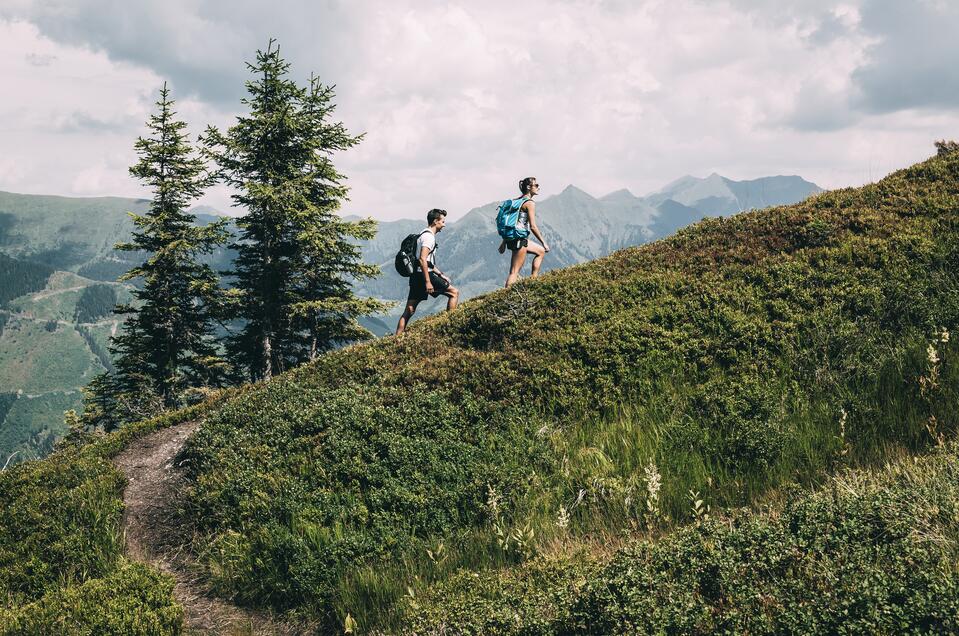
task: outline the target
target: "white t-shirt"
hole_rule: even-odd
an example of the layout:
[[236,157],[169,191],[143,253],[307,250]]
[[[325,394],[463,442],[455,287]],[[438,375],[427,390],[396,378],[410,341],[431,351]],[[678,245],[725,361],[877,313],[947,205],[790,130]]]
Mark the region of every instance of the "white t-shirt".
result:
[[430,269],[434,269],[435,265],[434,255],[436,247],[436,240],[435,235],[432,231],[428,230],[421,233],[417,241],[415,254],[418,262],[424,246],[429,250],[429,254],[427,258],[427,262]]

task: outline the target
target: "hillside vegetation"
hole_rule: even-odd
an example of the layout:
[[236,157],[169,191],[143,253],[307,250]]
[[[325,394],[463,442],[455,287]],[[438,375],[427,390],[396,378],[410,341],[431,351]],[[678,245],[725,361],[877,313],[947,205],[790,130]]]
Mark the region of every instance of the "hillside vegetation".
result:
[[[940,597],[955,598],[956,452],[944,439],[954,431],[958,365],[949,332],[959,317],[959,154],[927,160],[867,187],[823,193],[797,205],[704,221],[671,238],[494,292],[453,312],[414,324],[405,336],[347,348],[214,405],[135,426],[84,448],[68,449],[0,476],[0,513],[13,522],[0,529],[0,595],[8,601],[0,624],[28,620],[45,603],[73,604],[103,603],[112,576],[142,591],[118,606],[176,624],[164,581],[125,564],[116,541],[122,485],[105,459],[136,432],[202,414],[206,421],[184,452],[192,481],[188,512],[196,526],[195,553],[215,589],[242,602],[318,617],[333,631],[355,623],[361,631],[576,633],[691,631],[834,631],[848,615],[868,630],[955,630],[955,608]],[[826,475],[848,465],[861,471],[831,482]],[[40,500],[61,494],[67,503],[52,510]],[[935,456],[915,462],[910,456],[942,444]],[[724,510],[766,504],[766,514]],[[869,471],[888,461],[897,466],[872,478]],[[804,495],[790,485],[798,482],[822,491]],[[70,519],[95,517],[80,527]]]
[[[339,351],[218,408],[191,442],[187,454],[195,483],[191,498],[199,534],[198,551],[218,589],[250,603],[314,611],[339,624],[348,614],[362,625],[396,626],[390,608],[395,600],[461,568],[483,569],[521,561],[563,539],[572,542],[661,528],[691,519],[690,495],[715,509],[748,504],[786,482],[814,482],[838,463],[875,463],[899,452],[920,450],[932,439],[924,424],[933,422],[934,435],[955,428],[953,371],[941,370],[936,390],[922,390],[915,379],[928,371],[927,348],[959,315],[956,277],[959,158],[933,159],[864,188],[825,193],[797,205],[702,222],[674,237],[518,285],[421,324],[404,337]],[[644,495],[657,479],[663,484],[654,501]]]

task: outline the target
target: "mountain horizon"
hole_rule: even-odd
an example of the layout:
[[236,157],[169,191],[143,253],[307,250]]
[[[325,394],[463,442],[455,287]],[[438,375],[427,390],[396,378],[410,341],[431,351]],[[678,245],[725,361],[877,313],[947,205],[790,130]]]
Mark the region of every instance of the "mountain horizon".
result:
[[[128,238],[133,224],[127,212],[143,213],[150,201],[117,197],[66,197],[0,192],[0,254],[5,260],[0,265],[8,274],[0,305],[0,458],[22,447],[48,452],[55,438],[63,433],[62,411],[80,406],[80,389],[94,374],[110,368],[109,340],[121,325],[103,300],[129,297],[130,283],[116,283],[117,277],[137,264],[142,255],[116,252],[112,245]],[[686,205],[671,198],[650,201],[623,188],[597,198],[573,184],[537,202],[539,224],[552,249],[544,264],[544,272],[599,258],[619,249],[661,238],[703,218],[725,214],[762,200],[761,195],[776,191],[799,200],[819,190],[818,186],[795,177],[739,182],[686,176],[662,190],[693,205]],[[494,224],[497,201],[474,207],[449,224],[438,240],[440,266],[452,275],[465,300],[503,286],[509,259],[496,251],[499,241]],[[363,319],[362,324],[377,337],[391,333],[408,283],[393,272],[392,260],[403,237],[422,228],[426,220],[400,219],[380,222],[376,237],[362,244],[363,260],[381,266],[383,276],[357,283],[357,294],[398,303],[392,311]],[[234,253],[223,247],[207,259],[216,270],[229,270]],[[207,223],[217,215],[211,207],[193,207],[199,223]],[[442,309],[440,303],[424,303],[416,320]]]
[[[623,187],[601,195],[595,195],[574,183],[569,183],[558,192],[538,199],[543,201],[562,194],[568,190],[578,191],[596,200],[614,200],[621,197],[632,199],[648,199],[670,189],[678,184],[703,182],[715,177],[734,184],[749,184],[771,179],[796,179],[823,192],[823,188],[799,175],[769,175],[750,179],[734,180],[714,172],[704,178],[687,174],[669,182],[665,185],[644,195],[636,195],[629,187]],[[88,195],[33,193],[19,192],[0,188],[0,196],[31,197],[89,202],[98,200],[113,201],[127,201],[143,204],[149,203],[149,198],[114,195]],[[188,208],[193,214],[230,218],[240,218],[244,213],[230,213],[208,204],[199,204]],[[382,223],[417,219],[413,215],[387,219],[378,218],[374,213],[369,216]],[[352,210],[341,215],[346,219],[359,219],[368,217]],[[477,208],[473,207],[459,216],[454,216],[454,221],[458,221]],[[480,207],[494,203],[499,204],[503,199],[492,200]]]

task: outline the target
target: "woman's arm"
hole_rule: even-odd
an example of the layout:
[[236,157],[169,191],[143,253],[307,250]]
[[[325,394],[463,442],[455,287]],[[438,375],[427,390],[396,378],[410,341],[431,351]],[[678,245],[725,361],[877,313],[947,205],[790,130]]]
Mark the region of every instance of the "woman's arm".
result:
[[538,239],[547,253],[551,250],[543,238],[535,221],[535,203],[531,200],[525,204],[527,210],[531,231],[535,237]]

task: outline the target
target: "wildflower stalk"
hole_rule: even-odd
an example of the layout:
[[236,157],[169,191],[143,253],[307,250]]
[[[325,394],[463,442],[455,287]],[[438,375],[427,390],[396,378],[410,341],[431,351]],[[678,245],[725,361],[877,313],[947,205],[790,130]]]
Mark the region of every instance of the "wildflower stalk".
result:
[[645,470],[645,475],[647,492],[646,505],[646,519],[647,527],[651,527],[661,517],[659,495],[662,485],[662,478],[654,462],[651,459]]
[[937,419],[931,411],[933,407],[932,403],[935,391],[939,388],[939,384],[941,372],[941,357],[936,345],[949,343],[950,333],[944,326],[928,345],[926,355],[928,366],[926,374],[920,376],[918,380],[920,389],[920,395],[927,403],[930,413],[925,423],[925,429],[938,446],[942,446],[945,442],[945,436],[939,428]]

